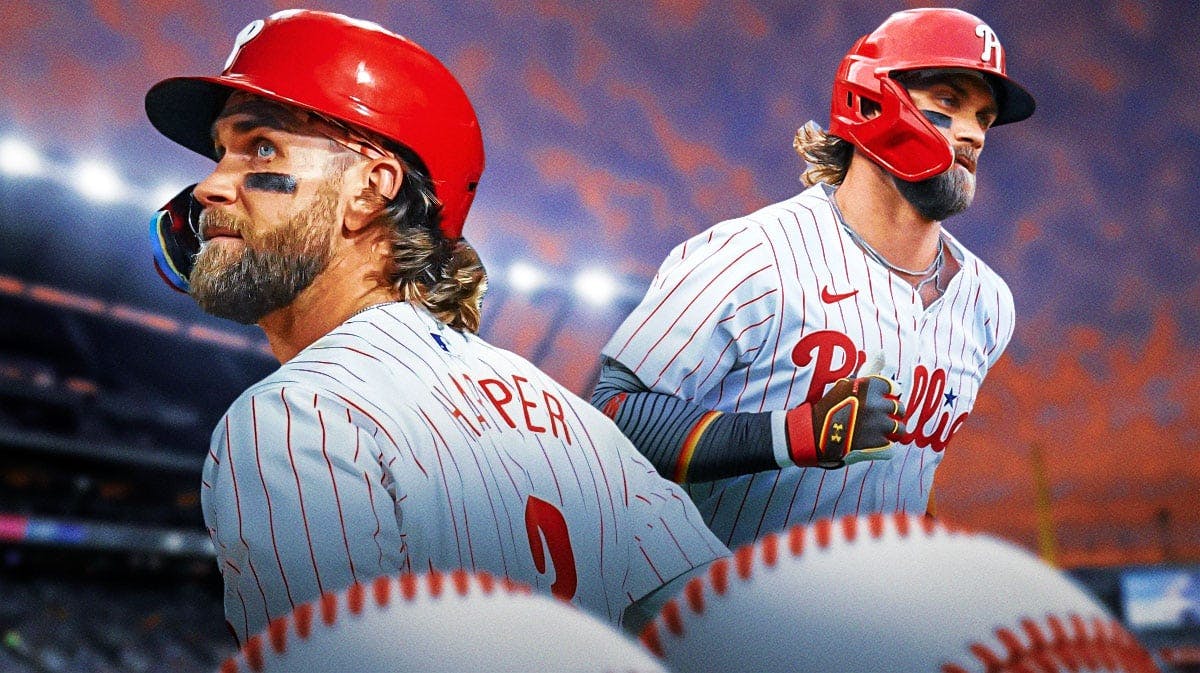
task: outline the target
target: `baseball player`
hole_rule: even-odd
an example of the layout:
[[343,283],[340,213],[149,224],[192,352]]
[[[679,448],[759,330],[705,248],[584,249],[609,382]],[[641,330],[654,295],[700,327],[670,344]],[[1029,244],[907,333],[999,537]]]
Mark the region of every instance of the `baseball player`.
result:
[[949,442],[966,420],[986,373],[1002,353],[1015,327],[1012,295],[1003,280],[940,225],[942,220],[965,209],[973,199],[977,163],[989,128],[1030,117],[1034,98],[1007,76],[1004,50],[994,31],[979,18],[955,9],[919,9],[896,13],[850,49],[835,75],[829,131],[809,122],[797,133],[795,148],[809,164],[803,193],[743,217],[723,222],[676,247],[665,260],[642,301],[602,350],[605,362],[591,402],[609,414],[663,475],[685,485],[716,535],[733,548],[783,526],[824,517],[892,511],[925,512],[936,469]]
[[464,91],[445,67],[421,47],[374,24],[324,12],[285,11],[246,26],[219,76],[166,79],[149,90],[145,104],[151,123],[168,138],[217,162],[212,174],[170,202],[152,221],[158,272],[214,315],[261,326],[282,367],[238,397],[218,424],[202,471],[202,508],[224,580],[224,614],[240,642],[305,601],[384,574],[463,568],[513,578],[635,630],[683,579],[729,551],[715,539],[682,489],[660,476],[608,419],[520,357],[487,344],[475,335],[487,275],[461,230],[485,161],[478,121]]

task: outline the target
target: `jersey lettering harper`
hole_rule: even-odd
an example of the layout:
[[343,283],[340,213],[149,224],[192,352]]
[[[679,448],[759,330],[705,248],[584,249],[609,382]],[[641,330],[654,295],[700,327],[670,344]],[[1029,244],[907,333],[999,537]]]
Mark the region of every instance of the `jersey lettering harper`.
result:
[[1011,292],[1000,277],[946,232],[946,244],[961,266],[941,297],[926,308],[912,286],[866,255],[845,232],[831,204],[832,187],[821,183],[792,198],[741,218],[723,222],[675,248],[661,266],[643,300],[603,349],[603,354],[631,369],[648,388],[720,412],[758,412],[784,410],[820,399],[837,379],[853,375],[871,357],[882,351],[886,364],[882,374],[898,382],[906,411],[906,431],[888,461],[864,461],[839,470],[790,467],[686,486],[713,531],[732,548],[794,523],[868,512],[925,511],[936,468],[948,443],[967,418],[984,377],[1008,343],[1015,323]]
[[241,642],[299,604],[382,574],[463,568],[509,577],[571,602],[617,625],[625,607],[681,574],[728,553],[707,528],[681,488],[661,478],[609,420],[526,361],[475,336],[448,329],[427,312],[404,302],[367,309],[314,343],[236,400],[215,430],[203,473],[202,507],[224,580],[225,616]]

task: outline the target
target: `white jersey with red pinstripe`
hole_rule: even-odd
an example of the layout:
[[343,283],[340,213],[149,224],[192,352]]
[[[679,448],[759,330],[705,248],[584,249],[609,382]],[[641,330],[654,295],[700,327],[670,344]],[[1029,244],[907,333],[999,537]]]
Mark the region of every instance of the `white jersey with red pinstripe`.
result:
[[226,617],[241,642],[302,602],[382,574],[465,568],[509,577],[568,600],[616,624],[626,606],[679,575],[728,553],[710,532],[681,488],[661,478],[609,419],[524,360],[473,335],[450,330],[424,310],[403,302],[362,311],[238,397],[216,428],[203,472],[202,506],[224,580]]
[[890,461],[865,461],[839,470],[792,467],[687,486],[692,497],[716,535],[733,548],[773,530],[819,518],[872,512],[925,511],[935,471],[951,438],[963,425],[985,376],[1010,339],[1015,322],[1011,292],[1000,277],[946,232],[947,246],[962,266],[939,299],[926,308],[912,286],[866,255],[845,232],[829,201],[832,188],[819,184],[794,197],[744,217],[722,222],[675,248],[665,260],[642,301],[602,350],[631,370],[653,391],[670,394],[708,409],[726,412],[782,411],[819,399],[836,379],[854,374],[866,359],[880,351],[886,355],[884,374],[898,382],[907,410],[907,431]]

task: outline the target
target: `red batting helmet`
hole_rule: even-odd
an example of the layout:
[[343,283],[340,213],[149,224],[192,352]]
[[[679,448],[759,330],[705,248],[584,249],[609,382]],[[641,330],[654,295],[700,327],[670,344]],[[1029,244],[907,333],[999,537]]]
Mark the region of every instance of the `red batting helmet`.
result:
[[[982,73],[995,93],[999,111],[993,126],[1027,119],[1036,107],[1032,95],[1006,75],[1005,53],[994,31],[980,19],[961,10],[946,8],[926,8],[895,12],[873,32],[860,38],[841,61],[834,81],[829,132],[854,144],[860,151],[895,176],[908,181],[924,180],[948,170],[954,162],[953,150],[938,130],[917,109],[904,89],[892,76],[898,72],[936,69],[965,69]],[[865,98],[880,106],[880,114],[869,119],[863,113],[859,98]]]
[[410,148],[424,161],[443,207],[439,229],[449,238],[459,238],[484,165],[482,138],[475,113],[463,89],[444,65],[420,46],[373,23],[325,12],[289,9],[251,23],[238,34],[232,51],[220,76],[168,78],[152,87],[144,100],[150,122],[168,138],[207,157],[216,159],[211,133],[212,124],[233,91],[242,91],[306,109],[378,134]]

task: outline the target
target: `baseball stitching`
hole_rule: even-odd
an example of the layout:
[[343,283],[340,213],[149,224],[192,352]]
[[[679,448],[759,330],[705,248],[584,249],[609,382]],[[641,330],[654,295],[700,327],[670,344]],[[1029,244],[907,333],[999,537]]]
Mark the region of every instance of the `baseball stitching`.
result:
[[[1075,613],[1063,617],[1051,615],[1043,621],[1025,617],[1016,627],[999,626],[994,633],[1006,650],[1000,654],[979,641],[969,646],[969,654],[982,664],[986,673],[1031,673],[1059,671],[1061,665],[1067,670],[1076,671],[1085,666],[1092,670],[1114,671],[1121,670],[1136,673],[1157,671],[1149,655],[1118,621],[1093,617],[1090,623]],[[656,620],[647,625],[639,637],[643,645],[660,658],[666,657],[659,628],[664,628],[676,637],[682,637],[686,630],[684,609],[692,615],[702,615],[706,607],[706,594],[725,595],[733,581],[747,582],[752,578],[757,554],[765,567],[775,567],[782,552],[799,559],[805,552],[806,540],[811,538],[822,549],[830,547],[839,528],[843,544],[852,544],[861,533],[859,517],[850,516],[837,521],[819,520],[810,527],[799,525],[787,531],[785,539],[774,533],[763,536],[757,543],[740,547],[731,559],[714,561],[706,576],[696,577],[687,584],[681,595],[667,602]],[[875,513],[865,518],[867,536],[879,539],[884,533],[886,519],[890,517],[900,538],[929,537],[940,531],[953,535],[971,534],[928,517],[918,517],[900,512],[889,515]],[[968,673],[967,669],[955,664],[943,664],[940,673]],[[1028,645],[1017,634],[1018,630],[1028,638]],[[786,545],[786,551],[781,550],[781,542]]]
[[[325,593],[318,600],[298,606],[292,613],[272,620],[265,631],[266,642],[273,652],[281,655],[287,652],[289,632],[303,642],[312,635],[314,610],[319,610],[321,622],[327,627],[333,627],[341,616],[360,614],[365,606],[367,587],[356,583],[344,591],[344,601],[339,601],[339,594]],[[371,596],[377,606],[383,608],[394,602],[411,602],[424,594],[436,599],[446,591],[446,574],[435,570],[421,576],[411,573],[376,578],[370,585]],[[485,572],[470,573],[459,568],[449,574],[449,588],[460,597],[470,594],[472,584],[476,584],[485,596],[498,592],[511,595],[531,595],[531,589],[506,577],[498,579]],[[264,670],[264,634],[255,634],[239,650],[251,672],[260,673]],[[226,659],[221,666],[220,673],[241,673],[235,655]],[[422,576],[425,581],[422,588]]]

